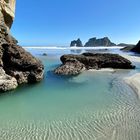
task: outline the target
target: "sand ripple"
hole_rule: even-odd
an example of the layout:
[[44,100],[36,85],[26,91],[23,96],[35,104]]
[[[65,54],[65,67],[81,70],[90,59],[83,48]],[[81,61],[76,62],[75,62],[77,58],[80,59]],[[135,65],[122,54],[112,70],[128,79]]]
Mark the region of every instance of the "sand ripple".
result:
[[71,119],[71,117],[65,118],[61,120],[55,120],[51,122],[46,120],[38,122],[38,121],[19,121],[0,122],[0,140],[140,140],[140,105],[139,101],[131,89],[126,85],[117,79],[113,79],[110,84],[110,96],[114,96],[112,108],[109,108],[105,110],[100,110],[95,112],[92,108],[87,108],[82,111],[77,113],[78,114],[75,118]]

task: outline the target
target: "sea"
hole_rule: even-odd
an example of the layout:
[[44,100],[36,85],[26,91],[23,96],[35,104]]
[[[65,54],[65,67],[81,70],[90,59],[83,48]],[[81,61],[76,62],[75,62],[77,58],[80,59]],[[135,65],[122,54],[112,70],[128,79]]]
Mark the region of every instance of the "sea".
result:
[[[124,82],[124,78],[140,71],[140,64],[137,62],[133,62],[136,66],[136,70],[125,70],[103,71],[86,71],[77,76],[61,76],[53,73],[54,69],[61,64],[60,56],[64,54],[79,54],[84,52],[103,53],[117,53],[121,54],[125,52],[120,51],[120,48],[116,47],[80,48],[56,47],[23,47],[36,57],[41,60],[45,67],[44,79],[40,83],[19,86],[16,90],[1,94],[0,101],[0,140],[140,140],[140,102],[136,92]],[[135,55],[131,53],[126,53],[129,55]]]

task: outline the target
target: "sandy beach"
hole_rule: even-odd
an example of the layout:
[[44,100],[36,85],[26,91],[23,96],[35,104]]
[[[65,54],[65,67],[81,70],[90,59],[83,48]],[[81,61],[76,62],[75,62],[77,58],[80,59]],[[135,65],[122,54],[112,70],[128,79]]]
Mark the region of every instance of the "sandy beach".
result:
[[[129,77],[127,77],[124,79],[127,84],[129,84],[129,85],[137,94],[140,100],[140,73],[137,73]],[[139,62],[140,64],[140,57],[127,55],[125,54],[126,55],[121,55],[126,58],[132,62]]]

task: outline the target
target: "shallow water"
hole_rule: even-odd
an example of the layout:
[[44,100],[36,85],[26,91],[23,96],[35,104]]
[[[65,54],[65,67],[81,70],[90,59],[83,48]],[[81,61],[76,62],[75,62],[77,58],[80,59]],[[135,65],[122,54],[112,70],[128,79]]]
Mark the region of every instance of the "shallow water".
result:
[[135,70],[118,70],[114,72],[85,72],[78,76],[74,77],[67,77],[54,75],[52,71],[60,62],[57,55],[55,56],[51,54],[47,56],[38,56],[43,62],[45,66],[45,76],[42,82],[38,83],[34,85],[25,85],[20,87],[14,91],[1,95],[0,100],[0,140],[140,140],[140,102],[138,98],[136,93],[123,81],[123,77],[139,71],[139,67]]

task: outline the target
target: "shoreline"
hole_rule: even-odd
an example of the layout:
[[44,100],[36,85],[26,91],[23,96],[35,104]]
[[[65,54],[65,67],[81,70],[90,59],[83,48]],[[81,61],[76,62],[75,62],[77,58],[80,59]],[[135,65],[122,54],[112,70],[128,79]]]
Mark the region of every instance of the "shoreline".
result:
[[[124,80],[134,91],[137,95],[140,100],[140,72],[137,73],[132,75],[124,78]],[[136,56],[132,56],[124,54],[125,55],[120,55],[127,59],[131,61],[132,62],[139,62],[140,64],[140,57]]]

